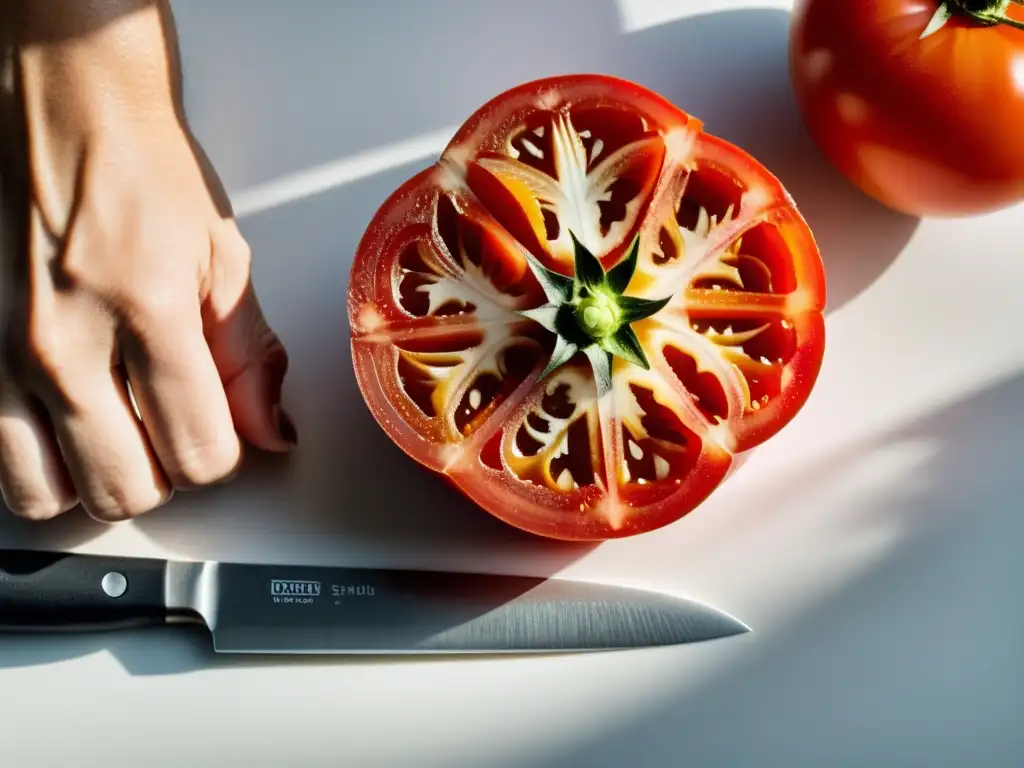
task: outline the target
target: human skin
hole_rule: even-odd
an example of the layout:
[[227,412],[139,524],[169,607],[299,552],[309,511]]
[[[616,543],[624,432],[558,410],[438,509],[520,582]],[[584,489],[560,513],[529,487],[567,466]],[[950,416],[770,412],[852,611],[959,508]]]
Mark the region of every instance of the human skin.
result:
[[0,489],[8,509],[33,521],[55,517],[80,503],[89,515],[103,521],[125,520],[161,507],[175,492],[228,481],[241,465],[245,443],[270,451],[288,451],[296,442],[296,429],[279,403],[289,357],[264,317],[250,278],[250,249],[234,220],[216,175],[188,128],[182,107],[176,43],[169,8],[164,0],[8,0],[0,5],[0,30],[6,31],[7,64],[1,145],[4,241],[0,269],[0,346]]

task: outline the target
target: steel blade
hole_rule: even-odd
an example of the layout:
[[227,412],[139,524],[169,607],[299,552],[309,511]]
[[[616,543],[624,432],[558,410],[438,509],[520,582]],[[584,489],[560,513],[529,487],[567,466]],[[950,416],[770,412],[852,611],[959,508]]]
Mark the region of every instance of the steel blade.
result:
[[732,636],[750,631],[744,623],[716,608],[695,601],[644,590],[556,579],[444,572],[209,563],[171,563],[168,585],[169,604],[178,611],[193,611],[208,624],[217,652],[285,654],[372,653],[483,653],[605,650],[693,643]]

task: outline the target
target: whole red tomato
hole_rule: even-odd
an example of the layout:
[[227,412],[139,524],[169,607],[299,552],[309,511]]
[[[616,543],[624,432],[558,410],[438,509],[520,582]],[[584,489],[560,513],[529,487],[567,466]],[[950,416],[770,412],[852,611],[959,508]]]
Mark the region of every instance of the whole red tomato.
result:
[[519,528],[552,538],[594,540],[638,534],[670,523],[694,509],[721,483],[736,456],[776,434],[802,407],[816,379],[823,355],[825,286],[822,263],[810,231],[779,182],[744,151],[702,131],[702,123],[641,86],[609,77],[580,75],[535,81],[501,94],[469,118],[435,164],[403,184],[378,210],[359,244],[352,267],[348,303],[354,369],[365,401],[380,426],[407,455],[450,481],[485,510]]
[[893,209],[916,216],[956,216],[987,212],[1024,200],[1024,6],[1005,0],[849,0],[796,0],[791,30],[790,68],[798,103],[811,134],[833,164],[865,192]]

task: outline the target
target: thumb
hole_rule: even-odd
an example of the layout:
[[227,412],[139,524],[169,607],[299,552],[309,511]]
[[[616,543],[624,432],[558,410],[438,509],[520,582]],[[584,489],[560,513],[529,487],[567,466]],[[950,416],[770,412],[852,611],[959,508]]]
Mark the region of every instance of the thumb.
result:
[[[297,444],[297,433],[293,422],[281,404],[282,386],[288,367],[288,355],[281,341],[266,321],[251,281],[246,247],[245,267],[236,279],[226,279],[226,274],[214,275],[204,311],[207,315],[207,339],[210,350],[221,377],[236,430],[241,437],[258,448],[270,451],[288,451]],[[238,270],[238,259],[223,258],[223,253],[215,258],[214,273]]]

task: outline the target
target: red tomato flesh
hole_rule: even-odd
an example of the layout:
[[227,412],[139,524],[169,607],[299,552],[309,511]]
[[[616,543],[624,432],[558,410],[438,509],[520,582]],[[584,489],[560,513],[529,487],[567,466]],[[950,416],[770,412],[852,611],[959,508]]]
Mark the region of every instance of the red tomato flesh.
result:
[[[434,164],[402,185],[378,210],[358,246],[351,272],[348,305],[354,370],[366,404],[380,426],[409,457],[446,478],[483,509],[518,528],[560,540],[599,540],[638,534],[669,524],[699,506],[723,480],[737,455],[772,437],[796,415],[811,392],[824,354],[825,273],[811,232],[778,180],[747,153],[705,132],[700,121],[638,85],[606,76],[576,75],[531,82],[501,94],[471,116]],[[611,391],[598,398],[593,371],[583,353],[540,379],[554,347],[555,335],[517,312],[544,304],[545,297],[525,258],[527,252],[551,270],[572,276],[574,264],[570,231],[610,269],[639,234],[639,263],[625,294],[647,299],[673,298],[658,314],[632,324],[651,367],[614,359]]]

